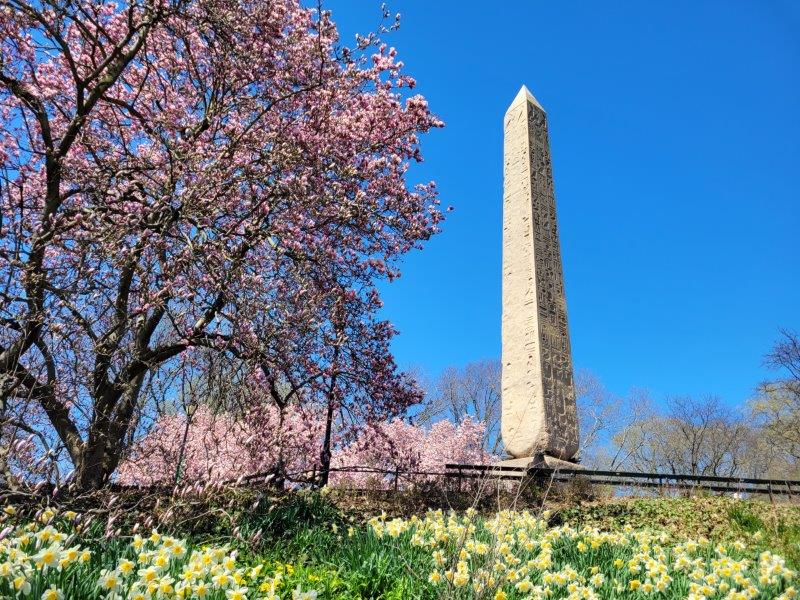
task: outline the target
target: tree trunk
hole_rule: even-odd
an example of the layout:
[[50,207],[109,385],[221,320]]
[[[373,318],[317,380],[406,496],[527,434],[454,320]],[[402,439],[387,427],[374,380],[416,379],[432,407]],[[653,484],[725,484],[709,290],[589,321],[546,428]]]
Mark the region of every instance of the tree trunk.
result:
[[138,401],[144,379],[144,374],[136,377],[126,388],[124,392],[107,391],[110,396],[103,401],[95,400],[95,406],[102,405],[108,406],[107,415],[92,423],[88,436],[76,465],[74,489],[77,493],[98,489],[106,485],[118,466],[125,448],[125,440],[129,431],[133,411]]
[[[332,453],[331,447],[332,443],[332,426],[334,407],[336,396],[336,386],[337,376],[335,370],[333,371],[327,395],[327,403],[326,426],[321,457],[320,487],[328,486]],[[333,360],[334,369],[337,365],[340,351],[340,346],[336,345],[334,349]]]
[[331,447],[333,412],[333,399],[329,398],[326,417],[326,425],[321,457],[320,487],[324,487],[328,485],[329,480],[330,466],[332,454]]
[[106,443],[95,443],[87,446],[81,459],[76,469],[73,492],[80,493],[98,489],[105,485],[116,468],[119,461],[119,456],[114,456]]

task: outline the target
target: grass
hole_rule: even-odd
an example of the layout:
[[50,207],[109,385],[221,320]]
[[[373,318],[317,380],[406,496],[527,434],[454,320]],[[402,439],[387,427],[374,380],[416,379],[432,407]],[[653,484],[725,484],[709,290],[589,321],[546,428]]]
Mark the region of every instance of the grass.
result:
[[[342,511],[321,494],[294,493],[279,499],[237,493],[219,496],[214,506],[154,504],[141,512],[119,510],[110,528],[106,521],[53,512],[5,514],[0,549],[0,597],[60,599],[129,598],[135,599],[204,597],[214,600],[248,598],[290,599],[385,599],[484,598],[504,600],[539,598],[793,598],[794,574],[800,567],[800,508],[714,497],[614,499],[575,505],[550,513],[503,511],[492,514],[430,512],[404,519]],[[143,517],[157,519],[159,532],[152,537],[134,538],[132,530]],[[46,565],[46,550],[54,549],[56,562]]]

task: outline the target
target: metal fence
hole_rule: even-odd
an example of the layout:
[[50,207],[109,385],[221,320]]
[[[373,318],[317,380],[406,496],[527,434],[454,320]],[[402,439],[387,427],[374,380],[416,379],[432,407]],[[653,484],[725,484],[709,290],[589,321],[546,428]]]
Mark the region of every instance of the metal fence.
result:
[[[351,466],[331,468],[330,474],[373,475],[375,486],[382,486],[385,491],[397,490],[427,482],[439,480],[459,489],[469,480],[516,482],[520,485],[543,485],[576,482],[599,486],[607,486],[619,489],[630,488],[644,488],[656,491],[704,491],[742,495],[752,495],[800,497],[800,480],[733,477],[668,473],[646,473],[630,471],[575,468],[516,467],[487,464],[446,464],[444,471],[427,471],[379,468],[367,466]],[[313,470],[283,474],[279,477],[272,472],[246,474],[234,480],[218,481],[195,481],[182,487],[199,489],[208,485],[217,486],[253,487],[270,484],[280,479],[294,487],[312,485],[318,480],[319,471]],[[165,490],[175,488],[170,484],[140,486],[114,484],[115,490]],[[335,484],[336,488],[355,491],[374,491],[376,487],[364,488]]]
[[771,496],[782,495],[795,496],[800,495],[800,480],[731,477],[666,473],[648,473],[613,470],[598,470],[579,468],[514,467],[498,465],[447,464],[446,468],[454,477],[465,478],[492,478],[540,481],[567,482],[578,480],[594,485],[609,486],[620,488],[632,487],[706,491],[754,495],[759,494]]

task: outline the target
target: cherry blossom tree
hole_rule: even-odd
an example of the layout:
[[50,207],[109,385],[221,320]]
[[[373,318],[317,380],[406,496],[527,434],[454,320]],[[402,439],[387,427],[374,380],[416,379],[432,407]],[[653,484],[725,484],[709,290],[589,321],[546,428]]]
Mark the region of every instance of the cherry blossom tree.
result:
[[[293,404],[282,412],[272,403],[264,405],[254,404],[246,414],[238,418],[230,413],[216,413],[202,405],[190,421],[183,415],[164,416],[131,449],[118,468],[118,482],[131,485],[171,484],[180,470],[180,483],[213,483],[231,481],[253,474],[270,474],[296,482],[311,482],[321,468],[320,441],[325,425],[325,411],[316,412]],[[446,463],[488,463],[496,458],[483,450],[484,424],[467,417],[457,425],[448,420],[438,421],[427,427],[412,424],[400,419],[372,423],[358,429],[358,437],[334,435],[331,451],[330,485],[365,485],[368,481],[391,482],[395,472],[442,473]],[[430,479],[436,475],[423,475],[420,479]]]
[[75,484],[82,489],[100,486],[111,476],[130,441],[148,389],[168,389],[167,374],[199,368],[198,352],[226,354],[247,365],[248,377],[263,385],[281,413],[291,404],[322,402],[336,415],[363,404],[359,421],[399,412],[420,398],[415,386],[398,372],[387,347],[394,328],[374,316],[381,304],[375,281],[399,276],[397,259],[435,234],[442,217],[433,183],[408,187],[408,165],[421,159],[418,135],[440,126],[392,50],[375,35],[358,38],[353,49],[341,45],[329,11],[302,7],[297,0],[0,0],[0,382],[2,431],[29,427],[31,441],[58,464],[67,459],[75,468]]
[[[341,450],[335,457],[334,466],[338,468],[357,466],[398,473],[422,473],[420,477],[406,476],[405,481],[415,481],[437,478],[444,470],[446,464],[486,464],[494,461],[497,457],[487,452],[483,446],[485,424],[467,416],[458,424],[446,419],[438,420],[428,427],[411,424],[399,419],[379,424],[369,436],[365,436]],[[363,485],[370,481],[390,480],[393,476],[374,475],[369,472],[353,473],[343,471],[335,474],[334,480],[335,484]]]
[[117,479],[121,484],[136,485],[232,481],[244,476],[259,473],[272,473],[298,480],[307,479],[307,474],[318,468],[320,435],[323,424],[317,416],[299,407],[293,406],[280,415],[280,410],[273,404],[256,406],[243,418],[237,418],[229,413],[215,413],[207,406],[200,406],[190,420],[185,414],[166,415],[160,418],[149,432],[135,443],[121,462],[117,472]]

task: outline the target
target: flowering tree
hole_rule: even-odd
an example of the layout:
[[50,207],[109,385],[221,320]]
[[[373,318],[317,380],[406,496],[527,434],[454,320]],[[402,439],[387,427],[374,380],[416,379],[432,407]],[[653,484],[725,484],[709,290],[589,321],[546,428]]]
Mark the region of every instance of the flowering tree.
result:
[[[158,420],[149,433],[136,442],[119,466],[118,479],[123,484],[171,484],[180,470],[180,481],[190,483],[231,481],[250,474],[265,473],[288,474],[291,480],[306,481],[321,469],[320,442],[325,425],[324,412],[315,412],[293,405],[281,412],[274,404],[262,405],[254,404],[246,414],[238,418],[229,413],[214,414],[207,406],[200,407],[189,422],[184,415],[165,416]],[[445,419],[427,427],[411,424],[399,419],[371,424],[358,430],[358,437],[335,435],[331,450],[331,485],[362,485],[369,479],[384,479],[383,471],[441,473],[446,463],[489,463],[495,458],[482,449],[484,425],[467,417],[457,425]],[[366,469],[360,472],[346,471],[353,467]]]
[[[486,425],[467,416],[458,424],[446,419],[435,422],[429,427],[411,424],[399,419],[381,423],[372,428],[369,433],[343,448],[334,457],[333,467],[366,467],[377,471],[412,472],[434,475],[443,472],[446,463],[465,464],[486,464],[494,461],[497,457],[484,450],[483,443]],[[360,485],[371,479],[376,480],[376,475],[366,470],[360,473],[336,472],[333,481],[338,484],[344,481]],[[386,479],[381,474],[377,479]]]
[[376,319],[376,279],[397,277],[396,259],[434,234],[441,217],[433,183],[408,190],[405,178],[409,162],[421,160],[417,135],[440,125],[421,96],[403,95],[415,85],[391,50],[373,36],[359,39],[356,48],[341,47],[329,12],[302,8],[297,0],[73,0],[1,0],[0,9],[0,355],[3,427],[27,428],[56,461],[65,451],[81,488],[100,486],[112,474],[132,436],[131,424],[142,407],[143,391],[177,370],[195,368],[198,351],[223,353],[243,362],[281,407],[315,398],[340,411],[345,397],[354,397],[381,412],[397,412],[420,397],[412,384],[398,374],[388,349],[392,326]]
[[161,417],[150,431],[135,443],[120,464],[117,475],[121,484],[170,484],[174,481],[187,482],[221,482],[234,480],[244,475],[274,471],[281,462],[281,471],[299,479],[318,465],[322,421],[309,412],[293,406],[285,410],[281,418],[279,409],[273,404],[255,407],[245,418],[238,419],[227,413],[216,414],[207,407],[201,406],[189,421],[186,415],[177,414]]

